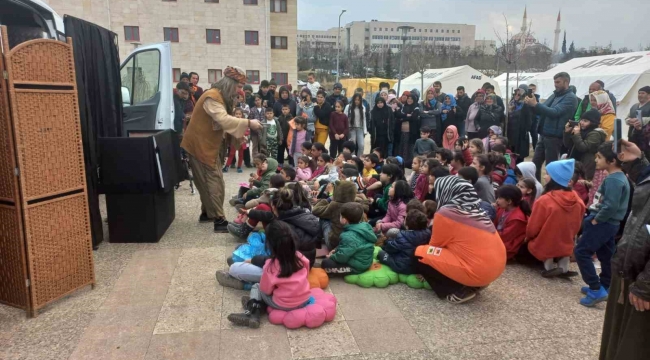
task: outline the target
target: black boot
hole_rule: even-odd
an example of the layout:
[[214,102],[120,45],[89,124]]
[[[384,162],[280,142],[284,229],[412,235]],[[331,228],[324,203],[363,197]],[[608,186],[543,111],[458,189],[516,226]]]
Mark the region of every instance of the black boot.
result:
[[224,219],[226,218],[221,218],[219,219],[215,219],[214,222],[214,232],[217,233],[227,233],[228,231],[228,221]]
[[245,313],[235,313],[231,314],[227,317],[229,321],[236,325],[242,326],[246,326],[252,328],[259,328],[260,324],[260,316],[263,309],[263,303],[259,301],[255,300],[249,300],[246,305]]

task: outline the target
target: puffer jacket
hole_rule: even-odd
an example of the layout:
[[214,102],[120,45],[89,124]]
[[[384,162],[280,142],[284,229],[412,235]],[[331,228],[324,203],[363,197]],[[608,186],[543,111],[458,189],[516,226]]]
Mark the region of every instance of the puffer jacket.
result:
[[315,249],[319,239],[321,236],[321,229],[318,218],[307,210],[301,207],[294,207],[292,209],[279,213],[279,219],[289,224],[292,229],[297,236],[298,240],[297,249],[300,251],[309,251]]
[[364,272],[369,269],[373,262],[374,246],[377,240],[372,228],[367,222],[363,222],[356,224],[349,224],[344,227],[344,231],[340,235],[341,241],[335,252],[330,257],[330,259],[339,263],[346,264],[353,268],[356,272]]
[[578,99],[574,93],[567,89],[561,92],[555,91],[543,104],[539,103],[535,108],[535,112],[540,115],[539,124],[540,134],[549,137],[562,138],[566,121],[574,116],[578,105]]
[[502,127],[502,120],[504,108],[497,105],[481,105],[479,112],[475,119],[475,122],[478,126],[481,131],[480,133],[484,133],[487,134],[488,130],[491,126],[497,126]]
[[343,230],[343,226],[340,222],[340,211],[343,204],[355,201],[364,205],[364,211],[368,212],[369,208],[366,200],[361,197],[357,196],[357,187],[352,181],[336,181],[335,187],[331,201],[328,199],[320,199],[313,207],[312,212],[316,217],[331,221],[331,231],[329,237],[329,241],[332,248],[336,248],[338,246],[340,239],[340,235]]
[[616,252],[611,261],[612,273],[616,273],[626,281],[630,281],[630,292],[646,301],[650,301],[650,235],[646,225],[650,223],[650,168],[646,159],[637,165],[645,168],[640,173],[632,198],[631,212],[626,222],[622,238],[618,244]]
[[432,130],[436,131],[436,135],[440,132],[441,124],[441,120],[440,118],[442,110],[442,103],[436,99],[436,103],[433,107],[426,98],[419,104],[420,114],[421,127],[428,127]]
[[260,196],[265,190],[269,188],[270,184],[270,180],[271,176],[275,174],[277,170],[278,164],[277,160],[270,157],[266,159],[268,164],[266,171],[262,175],[260,180],[254,182],[253,185],[257,187],[248,191],[248,196]]
[[569,149],[570,157],[582,163],[585,173],[585,179],[591,181],[594,175],[595,169],[595,156],[600,145],[606,141],[606,134],[604,130],[599,128],[595,128],[587,132],[583,139],[582,134],[574,134],[571,132],[564,132],[563,139],[564,145]]
[[387,265],[394,271],[400,274],[413,274],[414,272],[413,266],[415,258],[414,255],[415,250],[418,246],[428,244],[431,238],[431,229],[427,229],[423,230],[401,230],[396,238],[388,240],[382,249],[389,254],[388,260],[385,262],[381,262]]

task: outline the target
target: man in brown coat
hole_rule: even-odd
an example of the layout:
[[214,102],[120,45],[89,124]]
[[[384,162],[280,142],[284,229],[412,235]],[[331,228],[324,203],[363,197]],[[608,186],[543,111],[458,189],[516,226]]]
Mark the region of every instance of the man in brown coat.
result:
[[224,139],[224,132],[238,139],[242,138],[247,128],[254,130],[261,129],[260,121],[237,118],[233,117],[235,103],[234,99],[237,95],[237,91],[242,89],[247,79],[244,71],[237,67],[227,67],[224,71],[224,77],[217,82],[199,98],[195,106],[191,121],[186,130],[181,146],[189,155],[189,159],[197,189],[200,195],[202,206],[199,222],[214,221],[214,232],[227,232],[227,222],[224,215],[223,205],[225,192],[225,185],[222,172],[222,157],[220,153],[221,145]]

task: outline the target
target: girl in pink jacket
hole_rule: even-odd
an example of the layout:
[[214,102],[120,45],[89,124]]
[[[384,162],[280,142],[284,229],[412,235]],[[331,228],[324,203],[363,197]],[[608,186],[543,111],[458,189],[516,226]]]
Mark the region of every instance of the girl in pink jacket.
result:
[[296,248],[296,236],[288,224],[279,220],[274,220],[266,228],[266,246],[270,253],[270,257],[263,267],[260,283],[252,286],[250,295],[245,306],[245,313],[233,313],[228,316],[228,320],[237,325],[258,328],[260,323],[260,314],[267,306],[284,311],[289,311],[301,308],[313,302],[310,291],[310,286],[307,278],[309,270],[309,261]]
[[306,156],[301,156],[298,160],[296,168],[296,181],[306,181],[311,179],[313,171],[315,170],[315,164]]
[[399,229],[403,226],[406,216],[406,205],[413,197],[413,192],[407,182],[403,180],[398,180],[393,185],[389,191],[390,200],[388,204],[387,212],[384,218],[376,223],[375,230],[376,233],[385,233],[392,228]]

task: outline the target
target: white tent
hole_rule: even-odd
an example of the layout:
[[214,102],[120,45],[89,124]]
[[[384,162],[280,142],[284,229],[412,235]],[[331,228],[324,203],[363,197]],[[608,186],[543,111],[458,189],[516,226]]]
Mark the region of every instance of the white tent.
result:
[[[638,89],[644,86],[650,85],[650,52],[639,52],[580,58],[572,59],[536,76],[534,80],[537,86],[537,93],[544,99],[548,98],[554,90],[554,83],[553,76],[560,72],[567,72],[571,77],[571,84],[577,87],[577,95],[581,100],[588,92],[589,85],[597,80],[603,81],[607,90],[615,95],[618,103],[617,112],[617,117],[623,119],[628,116],[630,107],[638,102],[637,97]],[[626,129],[622,129],[625,135],[627,133]],[[626,127],[625,121],[622,127]]]
[[[500,90],[495,81],[472,67],[465,65],[457,67],[438,69],[429,69],[424,72],[424,80],[422,85],[422,80],[421,73],[417,72],[405,78],[401,81],[400,92],[409,91],[414,88],[419,90],[421,93],[420,101],[428,88],[432,86],[435,81],[440,81],[442,84],[442,91],[448,94],[456,94],[456,88],[464,85],[466,93],[470,96],[486,82],[492,83],[495,87],[495,92],[500,95]],[[397,90],[398,84],[393,85],[393,89]]]
[[[528,84],[532,79],[540,73],[521,73],[517,74],[513,73],[510,73],[508,90],[511,94],[514,88],[518,87],[518,85],[524,84]],[[493,79],[497,82],[500,89],[500,93],[505,95],[506,93],[507,73],[502,74]]]

